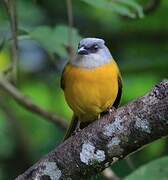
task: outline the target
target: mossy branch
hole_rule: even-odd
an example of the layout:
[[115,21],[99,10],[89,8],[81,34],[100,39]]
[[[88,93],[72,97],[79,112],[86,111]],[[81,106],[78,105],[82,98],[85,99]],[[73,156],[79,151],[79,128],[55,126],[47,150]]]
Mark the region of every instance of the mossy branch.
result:
[[43,179],[47,178],[52,180],[63,179],[86,179],[92,175],[100,172],[107,167],[141,148],[145,145],[154,141],[155,140],[168,135],[168,80],[165,80],[158,85],[148,94],[112,112],[105,115],[99,120],[91,124],[84,129],[68,139],[54,150],[40,160],[33,166],[15,180]]

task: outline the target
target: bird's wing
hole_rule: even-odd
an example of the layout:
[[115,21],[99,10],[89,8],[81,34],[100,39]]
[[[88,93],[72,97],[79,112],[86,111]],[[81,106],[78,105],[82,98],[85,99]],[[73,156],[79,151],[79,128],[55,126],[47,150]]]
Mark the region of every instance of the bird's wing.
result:
[[[71,121],[69,126],[64,137],[63,141],[64,141],[70,137],[75,130],[77,126],[78,122],[78,119],[76,115],[74,114]],[[64,74],[69,63],[67,63],[64,68],[61,76],[60,85],[63,90],[65,89],[65,83]]]
[[64,68],[62,72],[60,83],[60,87],[64,90],[65,88],[64,75],[65,70],[68,64],[69,63],[67,63]]
[[116,109],[119,105],[122,93],[122,81],[120,73],[118,76],[118,93],[114,103],[113,104],[113,105]]

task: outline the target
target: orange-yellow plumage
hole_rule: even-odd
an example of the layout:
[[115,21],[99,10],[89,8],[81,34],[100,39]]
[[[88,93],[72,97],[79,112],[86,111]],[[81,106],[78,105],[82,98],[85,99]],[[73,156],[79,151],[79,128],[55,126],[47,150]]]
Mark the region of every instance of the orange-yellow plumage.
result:
[[118,67],[113,58],[103,39],[95,38],[83,38],[79,43],[79,44],[76,56],[70,60],[68,64],[66,65],[62,74],[61,81],[61,86],[64,91],[65,97],[68,104],[70,106],[74,113],[73,117],[67,132],[65,136],[64,140],[71,136],[78,127],[83,128],[99,117],[101,113],[106,111],[113,106],[116,108],[118,107],[120,101],[122,90],[122,84],[120,74]]
[[85,122],[85,121],[89,122],[94,120],[97,119],[101,112],[105,111],[107,108],[111,107],[116,99],[118,92],[118,82],[119,72],[118,67],[113,59],[110,63],[102,65],[102,66],[95,68],[89,69],[73,66],[75,65],[69,64],[67,65],[64,71],[63,76],[65,87],[64,91],[66,100],[69,105],[79,119],[80,121]]

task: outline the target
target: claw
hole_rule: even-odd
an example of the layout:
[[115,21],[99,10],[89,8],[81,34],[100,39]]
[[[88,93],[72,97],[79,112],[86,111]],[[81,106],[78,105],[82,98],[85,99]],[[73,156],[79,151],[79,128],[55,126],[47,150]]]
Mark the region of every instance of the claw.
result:
[[78,121],[75,131],[73,132],[73,136],[74,135],[78,134],[81,130],[80,125],[80,121]]
[[111,114],[115,112],[116,110],[116,108],[112,106],[112,107],[109,108],[108,107],[107,112]]

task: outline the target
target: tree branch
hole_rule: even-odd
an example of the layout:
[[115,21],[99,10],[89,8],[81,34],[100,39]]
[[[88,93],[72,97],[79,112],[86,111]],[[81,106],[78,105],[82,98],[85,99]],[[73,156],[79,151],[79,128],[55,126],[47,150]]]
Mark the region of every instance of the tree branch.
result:
[[72,32],[73,24],[73,19],[72,4],[72,0],[66,0],[67,4],[67,8],[68,22],[68,27],[69,25],[68,32],[68,46],[69,58],[73,58],[73,54],[72,41],[73,36]]
[[5,76],[1,73],[0,74],[0,87],[10,95],[15,101],[21,105],[26,109],[39,115],[45,118],[51,122],[54,123],[60,128],[61,128],[64,132],[67,127],[67,124],[65,120],[59,117],[52,113],[45,110],[37,105],[31,101],[31,99],[21,94],[21,92],[7,80]]
[[18,76],[19,59],[18,47],[17,32],[17,21],[16,4],[16,0],[4,0],[5,5],[8,12],[9,17],[10,21],[11,30],[12,38],[12,66],[11,71],[12,69],[12,75],[13,75],[12,77],[14,81],[14,83],[16,83]]
[[16,180],[42,179],[46,178],[54,180],[61,179],[85,179],[90,176],[102,171],[104,169],[120,159],[122,159],[132,153],[141,148],[145,145],[154,141],[155,140],[168,135],[168,81],[165,80],[154,88],[150,93],[120,108],[112,113],[104,115],[101,119],[93,123],[84,129],[68,139],[29,169],[23,174],[19,176]]

